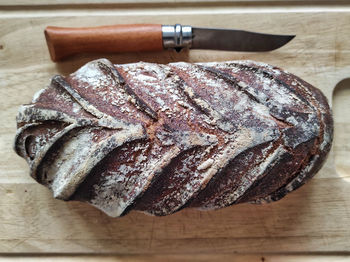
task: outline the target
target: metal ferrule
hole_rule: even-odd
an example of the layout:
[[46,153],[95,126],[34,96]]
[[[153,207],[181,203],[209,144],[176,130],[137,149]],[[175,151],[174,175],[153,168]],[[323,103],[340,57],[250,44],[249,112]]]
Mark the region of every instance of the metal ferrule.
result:
[[192,43],[192,27],[187,25],[181,26],[183,25],[177,24],[175,25],[162,25],[162,32],[163,46],[165,49],[170,48],[179,49],[188,47],[189,48],[191,47]]

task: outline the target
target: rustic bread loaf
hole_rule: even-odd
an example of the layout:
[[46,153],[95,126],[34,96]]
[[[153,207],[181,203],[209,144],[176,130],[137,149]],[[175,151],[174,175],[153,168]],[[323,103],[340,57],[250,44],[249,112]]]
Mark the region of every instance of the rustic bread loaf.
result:
[[245,202],[261,203],[278,200],[307,181],[320,169],[331,146],[333,127],[332,116],[326,99],[320,91],[297,77],[278,68],[265,64],[249,61],[192,64],[188,63],[173,63],[166,65],[140,62],[131,64],[114,65],[104,58],[87,64],[68,77],[55,76],[49,86],[36,94],[31,104],[22,105],[17,116],[18,130],[15,143],[15,151],[29,162],[32,177],[52,190],[54,197],[61,199],[86,201],[112,216],[121,216],[133,209],[156,215],[167,215],[186,207],[194,207],[202,209],[214,209]]

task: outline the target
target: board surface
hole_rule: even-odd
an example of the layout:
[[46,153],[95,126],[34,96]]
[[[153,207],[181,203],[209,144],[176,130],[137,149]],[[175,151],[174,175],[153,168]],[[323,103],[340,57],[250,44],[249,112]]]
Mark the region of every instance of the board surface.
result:
[[[59,5],[48,6],[48,1],[42,1],[42,5],[28,9],[14,5],[9,8],[9,0],[0,5],[0,208],[0,253],[84,253],[149,254],[270,253],[350,252],[350,27],[350,4],[327,5],[312,0],[309,5],[290,4],[286,5],[270,1],[246,5],[226,2],[201,4],[197,2],[183,5],[172,2],[171,6],[163,5],[128,5],[122,4],[70,6]],[[104,55],[80,55],[56,64],[50,61],[43,33],[44,28],[49,25],[62,26],[94,26],[120,23],[132,23],[189,24],[195,26],[205,26],[243,29],[271,33],[296,34],[296,38],[281,49],[265,53],[244,53],[194,50],[177,53],[173,51],[109,55],[105,56],[114,63],[125,63],[141,61],[164,63],[177,61],[202,62],[247,59],[266,62],[283,68],[297,75],[322,90],[333,107],[335,122],[335,137],[332,151],[324,167],[309,183],[280,201],[266,205],[243,204],[216,211],[203,212],[187,209],[166,217],[153,217],[135,212],[121,218],[111,218],[87,204],[66,202],[53,199],[50,192],[30,178],[27,163],[13,152],[12,145],[15,132],[15,118],[19,105],[30,102],[35,92],[49,84],[50,78],[56,74],[68,75],[87,62]],[[16,1],[12,3],[30,5],[28,1]]]

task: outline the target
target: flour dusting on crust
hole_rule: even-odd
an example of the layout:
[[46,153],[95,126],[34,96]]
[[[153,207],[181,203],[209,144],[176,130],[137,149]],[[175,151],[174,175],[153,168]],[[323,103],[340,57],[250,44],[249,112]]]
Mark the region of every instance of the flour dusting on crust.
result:
[[88,202],[113,217],[125,215],[132,209],[158,216],[167,215],[188,207],[210,210],[245,202],[261,203],[275,201],[301,186],[320,169],[330,149],[333,135],[333,125],[331,112],[326,99],[320,91],[299,78],[274,66],[252,61],[233,61],[192,64],[181,62],[164,65],[143,62],[120,65],[114,65],[105,58],[88,63],[67,77],[55,76],[49,86],[36,93],[31,103],[20,108],[17,118],[18,129],[15,142],[15,151],[27,160],[33,178],[50,189],[56,198]]

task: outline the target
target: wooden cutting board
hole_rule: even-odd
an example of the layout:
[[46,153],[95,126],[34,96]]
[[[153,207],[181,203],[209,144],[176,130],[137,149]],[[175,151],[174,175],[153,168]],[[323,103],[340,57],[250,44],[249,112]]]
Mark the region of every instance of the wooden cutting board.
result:
[[[5,1],[0,2],[0,182],[0,253],[93,253],[144,254],[269,253],[350,252],[350,23],[350,4],[345,2],[317,1],[302,2],[296,1],[212,2],[208,1],[184,3],[174,1],[154,3],[148,1],[138,4],[125,0],[121,3],[90,1],[78,1],[81,5],[66,2],[40,0],[34,6],[27,0]],[[268,53],[243,53],[195,50],[178,53],[171,51],[112,55],[107,57],[114,63],[124,63],[142,61],[165,63],[176,61],[203,62],[248,59],[266,62],[279,66],[299,76],[322,90],[333,106],[335,125],[335,137],[332,151],[325,165],[312,181],[278,202],[265,205],[242,204],[216,211],[204,212],[188,209],[166,217],[153,217],[135,212],[121,218],[111,218],[89,205],[80,203],[69,203],[53,199],[49,191],[29,177],[29,170],[25,161],[16,155],[12,148],[15,131],[15,118],[19,105],[30,102],[35,92],[49,84],[50,78],[56,74],[67,75],[99,55],[77,56],[67,61],[55,64],[50,61],[44,37],[43,30],[47,25],[66,26],[94,26],[120,23],[149,23],[172,24],[179,23],[200,26],[235,28],[271,33],[297,34],[296,38],[283,48]]]

